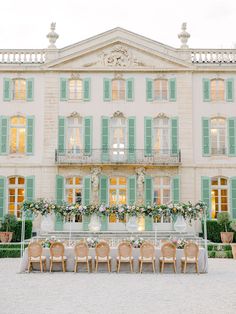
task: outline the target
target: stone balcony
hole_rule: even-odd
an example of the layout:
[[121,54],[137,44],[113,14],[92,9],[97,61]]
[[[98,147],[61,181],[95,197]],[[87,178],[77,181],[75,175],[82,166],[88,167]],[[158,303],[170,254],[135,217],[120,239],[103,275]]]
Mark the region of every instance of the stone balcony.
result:
[[181,151],[174,153],[169,150],[151,150],[148,154],[142,149],[131,150],[127,149],[93,149],[90,154],[84,150],[55,150],[55,160],[56,164],[68,166],[69,165],[78,165],[82,166],[93,165],[125,165],[166,166],[177,166],[181,164]]

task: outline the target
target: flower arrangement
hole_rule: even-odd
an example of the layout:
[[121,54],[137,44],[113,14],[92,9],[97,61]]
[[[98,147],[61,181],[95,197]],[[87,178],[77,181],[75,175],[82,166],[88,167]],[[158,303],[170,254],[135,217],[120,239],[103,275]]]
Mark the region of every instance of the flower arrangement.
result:
[[56,211],[57,209],[57,205],[51,201],[44,199],[40,199],[37,201],[24,201],[22,205],[22,211],[23,211],[30,214],[32,213],[37,216],[39,214],[43,215],[42,216],[50,214]]
[[86,241],[89,247],[91,248],[95,248],[98,242],[98,238],[96,238],[90,237],[86,239]]
[[136,238],[131,237],[129,241],[131,245],[135,248],[140,248],[143,243],[145,242],[144,238],[140,237],[135,239]]
[[58,242],[60,242],[60,240],[56,240],[56,237],[52,236],[50,239],[46,238],[45,240],[41,242],[42,247],[46,248],[50,248],[53,243],[57,241]]
[[174,238],[170,237],[169,241],[175,245],[177,249],[183,249],[184,247],[188,242],[189,241],[184,240],[186,239],[180,238]]

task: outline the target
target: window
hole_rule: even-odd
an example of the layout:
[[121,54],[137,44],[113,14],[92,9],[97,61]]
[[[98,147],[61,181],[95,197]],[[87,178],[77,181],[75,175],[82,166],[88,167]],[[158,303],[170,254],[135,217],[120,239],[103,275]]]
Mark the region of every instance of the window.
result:
[[26,135],[26,120],[24,117],[16,116],[11,118],[10,129],[10,153],[25,153]]
[[12,215],[16,215],[19,219],[20,215],[20,212],[21,204],[24,200],[25,188],[25,179],[22,177],[10,177],[8,180],[8,213]]
[[83,144],[82,141],[83,137],[82,133],[83,127],[83,122],[81,117],[69,117],[67,121],[68,122],[67,133],[67,149],[71,152],[77,154],[75,153],[80,153],[83,148]]
[[154,82],[154,100],[167,100],[168,96],[168,80],[164,79],[155,79]]
[[125,204],[127,203],[127,195],[126,197],[127,191],[127,182],[126,177],[111,177],[109,181],[109,203],[110,205]]
[[[82,178],[80,177],[70,177],[66,178],[65,190],[66,200],[69,204],[73,204],[77,203],[78,204],[82,204],[82,187],[83,189],[82,182]],[[73,217],[73,221],[76,222],[82,222],[82,218],[81,215],[77,215],[79,216]],[[67,220],[70,221],[70,218]]]
[[154,180],[153,185],[153,194],[154,192],[153,199],[153,203],[160,204],[166,204],[170,202],[171,190],[171,185],[170,178],[168,177],[156,177],[152,180]]
[[118,101],[119,100],[125,100],[125,80],[123,79],[113,79],[112,82],[112,100]]
[[18,100],[26,100],[26,80],[24,79],[14,79],[13,82],[13,99]]
[[214,101],[224,101],[225,97],[225,87],[224,80],[222,79],[214,79],[209,83],[211,83],[210,88],[211,86],[211,100]]
[[212,155],[222,155],[226,154],[226,123],[225,119],[221,118],[214,118],[212,119],[211,120],[211,151]]
[[126,119],[123,117],[115,117],[111,119],[111,140],[112,156],[113,160],[121,161],[124,160],[126,154],[125,150],[126,144]]
[[224,212],[228,211],[228,181],[227,179],[222,177],[217,177],[219,178],[212,178],[211,183],[211,192],[212,212],[212,218],[217,218],[218,213],[220,212]]
[[169,154],[170,131],[169,128],[169,119],[167,118],[155,118],[153,121],[153,136],[154,134],[153,141],[153,146],[154,150],[158,151],[158,153],[163,154]]
[[81,79],[70,79],[69,82],[69,99],[72,100],[82,100],[83,98],[83,83]]

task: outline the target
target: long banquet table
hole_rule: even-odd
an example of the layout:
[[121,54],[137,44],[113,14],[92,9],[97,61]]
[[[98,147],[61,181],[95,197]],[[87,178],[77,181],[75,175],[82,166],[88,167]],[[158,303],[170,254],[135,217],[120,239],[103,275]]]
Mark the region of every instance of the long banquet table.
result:
[[[207,252],[204,248],[200,248],[199,259],[199,273],[208,273],[208,263]],[[65,254],[64,254],[67,258],[66,270],[70,272],[74,270],[74,247],[65,247]],[[26,247],[20,266],[20,272],[25,272],[28,268],[28,250]],[[134,272],[138,272],[138,258],[140,255],[140,248],[133,248],[132,254],[134,258]],[[116,266],[117,248],[112,247],[110,251],[110,255],[112,258],[112,271],[116,271]],[[180,273],[181,271],[181,259],[184,255],[183,249],[177,249],[177,272]],[[156,271],[159,272],[159,258],[161,255],[161,250],[158,246],[155,250],[156,266]],[[47,262],[47,272],[49,269],[50,248],[43,248],[43,255],[46,256]],[[89,255],[93,258],[93,272],[94,270],[94,265],[95,249],[90,247],[89,251]],[[126,272],[129,271],[129,267],[128,263],[122,263],[121,268],[121,272],[124,271]],[[98,271],[107,271],[107,267],[106,263],[100,263],[99,266]],[[83,271],[84,273],[86,270],[86,265],[83,263],[79,263],[79,272]],[[172,264],[168,266],[165,266],[165,272],[171,273],[173,270]],[[60,263],[55,263],[52,270],[61,270],[61,266]],[[151,265],[144,265],[143,271],[152,271]],[[194,265],[190,265],[192,266],[188,266],[187,271],[191,272],[195,272]],[[33,267],[36,270],[40,269],[38,263],[34,263]]]

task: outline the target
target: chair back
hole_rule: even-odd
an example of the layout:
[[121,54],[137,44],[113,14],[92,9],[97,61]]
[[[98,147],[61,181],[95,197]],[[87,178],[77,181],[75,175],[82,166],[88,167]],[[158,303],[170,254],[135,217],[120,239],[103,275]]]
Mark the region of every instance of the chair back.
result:
[[187,243],[184,247],[184,256],[187,258],[195,258],[197,259],[199,255],[199,247],[196,243],[192,242]]
[[125,257],[123,258],[131,257],[132,255],[132,247],[130,243],[128,242],[121,242],[118,246],[118,253],[119,257]]
[[153,244],[149,242],[145,242],[141,245],[140,249],[140,253],[141,257],[148,258],[153,258],[155,255],[155,248],[154,244]]
[[43,251],[42,245],[38,242],[33,242],[29,244],[28,249],[28,256],[31,257],[36,258],[42,256],[42,249]]
[[50,248],[50,255],[56,257],[60,257],[64,256],[64,245],[60,242],[56,242],[52,243],[52,244]]
[[88,256],[89,250],[87,243],[83,241],[80,241],[80,242],[76,244],[74,250],[76,258],[77,257],[82,257],[80,258],[86,257]]
[[110,248],[108,243],[105,241],[101,241],[96,245],[95,250],[97,258],[98,257],[108,257],[110,252]]
[[176,246],[172,243],[168,242],[170,243],[164,243],[161,248],[161,252],[163,257],[170,258],[175,258],[176,256]]

